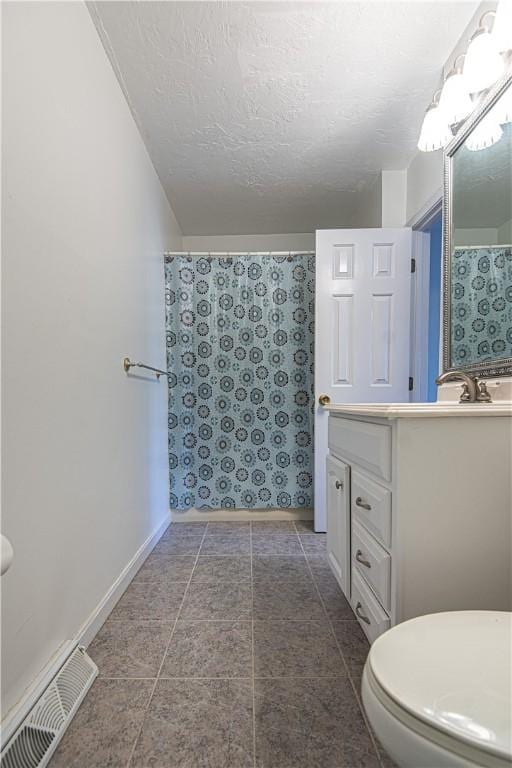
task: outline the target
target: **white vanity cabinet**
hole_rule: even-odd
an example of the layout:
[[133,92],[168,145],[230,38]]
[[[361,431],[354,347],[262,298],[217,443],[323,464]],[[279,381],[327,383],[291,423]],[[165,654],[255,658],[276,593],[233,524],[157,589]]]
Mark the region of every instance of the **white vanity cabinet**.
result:
[[421,405],[332,406],[329,410],[327,473],[327,547],[330,566],[370,642],[395,623],[420,615],[447,610],[512,610],[512,450],[512,413],[510,406],[494,405],[425,404]]

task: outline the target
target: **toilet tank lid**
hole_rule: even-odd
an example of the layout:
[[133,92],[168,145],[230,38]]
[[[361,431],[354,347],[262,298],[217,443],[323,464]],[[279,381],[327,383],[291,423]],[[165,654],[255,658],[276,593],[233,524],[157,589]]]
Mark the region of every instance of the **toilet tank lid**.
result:
[[512,754],[512,613],[488,611],[462,611],[427,615],[410,620],[396,626],[377,639],[371,647],[368,660],[376,682],[402,708],[417,718],[455,738],[501,757],[510,758]]

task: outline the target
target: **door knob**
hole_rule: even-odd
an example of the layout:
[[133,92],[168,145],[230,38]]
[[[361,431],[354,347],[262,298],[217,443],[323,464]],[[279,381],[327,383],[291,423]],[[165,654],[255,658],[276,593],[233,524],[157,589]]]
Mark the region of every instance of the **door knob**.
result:
[[324,394],[323,394],[319,396],[318,401],[321,406],[324,406],[330,403],[330,398],[328,395]]

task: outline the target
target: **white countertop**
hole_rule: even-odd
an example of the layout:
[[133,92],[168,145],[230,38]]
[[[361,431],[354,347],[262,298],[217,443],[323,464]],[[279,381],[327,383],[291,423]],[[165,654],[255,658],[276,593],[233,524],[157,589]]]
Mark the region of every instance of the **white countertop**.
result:
[[512,417],[512,402],[503,401],[494,403],[473,403],[463,404],[445,401],[446,402],[428,403],[365,403],[333,405],[325,405],[325,410],[334,415],[379,417],[384,418],[409,418],[487,416],[507,416]]

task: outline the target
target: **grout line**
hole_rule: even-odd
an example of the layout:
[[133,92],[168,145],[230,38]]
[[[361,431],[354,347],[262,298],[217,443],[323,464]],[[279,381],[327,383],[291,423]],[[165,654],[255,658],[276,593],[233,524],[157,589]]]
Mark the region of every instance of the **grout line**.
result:
[[231,677],[227,676],[211,677],[207,677],[175,676],[160,676],[157,680],[185,680],[196,681],[200,680],[205,681],[232,680],[250,680],[251,678],[247,676]]
[[306,561],[311,574],[312,580],[321,602],[335,643],[344,665],[348,681],[351,686],[358,706],[361,712],[364,721],[379,764],[384,768],[381,757],[380,751],[375,740],[374,735],[370,726],[356,687],[349,665],[346,661],[345,656],[336,636],[334,629],[333,622],[327,610],[319,588],[310,565],[306,556]]
[[159,680],[173,680],[196,681],[249,681],[252,679],[250,676],[230,677],[223,676],[215,677],[192,677],[160,677]]
[[256,714],[255,710],[256,706],[255,697],[255,664],[254,641],[254,591],[253,568],[253,544],[252,540],[253,536],[253,525],[251,521],[250,526],[250,561],[251,583],[251,645],[252,667],[252,702],[253,724],[253,762],[254,768],[256,768]]
[[[313,582],[325,612],[330,629],[346,670],[347,674],[347,678],[351,686],[357,703],[362,715],[364,721],[378,761],[382,767],[382,762],[380,752],[371,729],[359,695],[358,689],[355,683],[349,666],[346,661],[345,656],[336,636],[334,629],[333,622],[326,608],[319,588],[316,581],[312,570],[306,555],[306,558]],[[329,567],[329,573],[332,573]]]
[[229,585],[238,584],[246,586],[250,584],[250,578],[241,578],[236,577],[229,579],[222,579],[216,580],[210,579],[198,580],[196,579],[191,582],[195,585],[222,584]]
[[[349,665],[345,661],[348,672],[348,678],[351,684],[357,702],[368,732],[379,762],[382,765],[381,753],[373,732],[368,720],[366,712],[363,706],[358,685],[357,685]],[[336,643],[344,659],[344,655],[339,642],[334,631],[334,627],[332,627],[333,622],[330,621]]]
[[166,658],[182,608],[189,588],[192,581],[192,576],[197,564],[202,545],[206,535],[207,527],[204,530],[199,548],[195,557],[195,561],[188,581],[171,631],[170,636],[165,648],[153,687],[151,692],[141,720],[140,728],[139,728],[130,753],[126,766],[126,768],[130,768],[137,743],[140,737],[148,711],[152,701],[164,662]]
[[[315,675],[299,676],[295,675],[279,676],[275,675],[269,676],[258,675],[254,680],[308,680],[339,679],[343,680],[348,679],[348,675]],[[243,676],[239,677],[160,677],[159,680],[207,680],[211,681],[220,680],[252,680],[252,678]],[[125,678],[102,678],[105,679],[127,679]]]
[[[197,618],[182,618],[178,619],[179,622],[196,623],[249,623],[252,618],[248,615],[240,618],[215,618],[211,619]],[[257,618],[253,620],[256,622],[283,622],[318,623],[323,620],[322,617],[312,618],[283,618],[277,617],[271,616],[263,618]],[[336,623],[353,623],[358,620],[344,619]],[[167,622],[159,622],[155,620],[149,620],[150,623],[165,623]],[[277,580],[280,585],[282,583],[289,584],[293,582],[284,582]],[[208,584],[205,582],[194,582],[194,584]],[[176,620],[167,623],[170,625],[174,625]],[[244,587],[250,585],[244,583]],[[303,582],[305,583],[309,585],[309,582]],[[231,583],[229,582],[220,582],[223,583]],[[212,584],[215,582],[208,582]]]
[[[321,552],[309,552],[304,555],[303,551],[299,553],[281,552],[277,553],[273,552],[254,553],[256,557],[296,557],[300,558],[305,556],[308,557],[321,556]],[[233,552],[227,553],[211,552],[200,554],[201,558],[226,557],[249,557],[251,553],[248,550],[243,552]],[[182,555],[171,553],[156,553],[165,557],[191,557],[195,558],[195,553],[191,553]],[[207,540],[210,541],[215,540],[215,537],[211,537]],[[297,534],[287,534],[291,536],[300,536]],[[255,538],[259,538],[257,534]]]
[[[299,680],[348,679],[348,675],[329,673],[331,674],[317,675],[259,675],[254,678],[260,680]],[[166,680],[215,681],[224,680],[247,681],[252,680],[252,676],[242,676],[236,677],[222,676],[214,677],[170,676],[160,676],[158,680]],[[119,681],[124,680],[154,681],[158,678],[136,677],[114,677],[106,676],[96,678],[99,680],[115,680]]]
[[101,681],[102,680],[148,680],[153,681],[157,678],[153,677],[145,677],[125,676],[121,677],[117,676],[104,676],[98,675],[96,679]]
[[[187,623],[226,623],[230,624],[237,623],[249,623],[251,620],[249,615],[244,618],[215,618],[211,619],[199,618],[181,618],[178,620],[180,624]],[[207,584],[204,582],[192,582],[195,584]],[[211,582],[212,584],[215,582]]]
[[[319,598],[330,629],[334,637],[337,647],[342,659],[348,677],[350,673],[343,654],[337,641],[335,635],[331,620],[327,610],[319,588],[316,582],[314,574],[304,549],[302,541],[299,535],[299,540],[310,575],[311,580]],[[330,568],[328,573],[331,573]]]

